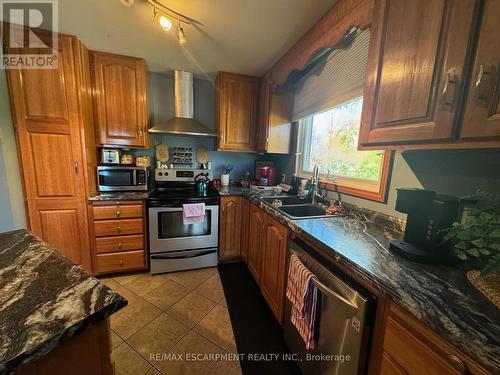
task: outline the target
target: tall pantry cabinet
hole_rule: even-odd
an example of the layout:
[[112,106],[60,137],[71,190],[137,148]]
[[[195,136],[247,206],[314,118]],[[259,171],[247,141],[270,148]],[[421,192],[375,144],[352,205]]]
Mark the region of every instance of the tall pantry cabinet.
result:
[[58,69],[14,69],[6,70],[11,98],[11,105],[16,131],[24,189],[28,228],[73,261],[83,266],[87,271],[92,272],[92,267],[87,210],[87,195],[96,187],[93,175],[96,155],[93,123],[88,54],[86,47],[74,36],[59,34]]

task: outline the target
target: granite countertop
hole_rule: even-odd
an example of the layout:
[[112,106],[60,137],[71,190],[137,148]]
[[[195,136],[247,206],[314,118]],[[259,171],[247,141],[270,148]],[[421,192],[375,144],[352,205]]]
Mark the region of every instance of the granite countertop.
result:
[[470,284],[466,276],[466,269],[463,264],[451,265],[428,265],[412,262],[389,251],[389,240],[402,238],[403,223],[372,212],[353,211],[346,217],[292,220],[280,213],[276,208],[260,199],[261,193],[244,188],[228,187],[221,195],[243,195],[287,226],[301,238],[314,245],[324,255],[333,259],[359,275],[371,285],[390,297],[397,304],[450,343],[468,355],[488,370],[500,374],[500,312],[492,303]]
[[128,304],[125,299],[69,260],[39,238],[24,229],[0,234],[0,374],[6,374],[16,367],[44,356],[57,346],[61,340],[68,338],[85,329],[87,325],[101,321]]
[[151,192],[151,190],[147,191],[143,191],[123,192],[99,192],[93,195],[88,198],[89,201],[108,201],[131,200],[144,200],[148,198]]

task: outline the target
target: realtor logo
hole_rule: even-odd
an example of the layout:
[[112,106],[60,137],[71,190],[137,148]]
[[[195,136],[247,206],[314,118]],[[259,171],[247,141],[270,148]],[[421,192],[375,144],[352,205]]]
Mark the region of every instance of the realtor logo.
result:
[[58,35],[57,0],[32,0],[28,1],[10,0],[0,0],[0,8],[1,30],[3,41],[3,47],[1,57],[1,64],[4,69],[58,69]]

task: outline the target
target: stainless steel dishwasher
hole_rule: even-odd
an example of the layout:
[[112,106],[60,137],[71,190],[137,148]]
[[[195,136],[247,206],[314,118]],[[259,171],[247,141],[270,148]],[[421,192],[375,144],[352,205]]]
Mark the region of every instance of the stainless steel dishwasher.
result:
[[375,297],[366,291],[360,292],[361,287],[356,288],[350,285],[357,284],[346,276],[338,276],[318,261],[318,256],[313,255],[314,251],[298,239],[290,242],[287,260],[287,271],[291,253],[295,253],[306,267],[317,276],[314,282],[318,290],[318,301],[315,328],[315,348],[307,351],[303,340],[290,320],[291,312],[291,302],[286,298],[284,333],[285,340],[291,351],[298,359],[298,363],[305,375],[336,374],[340,375],[365,373],[368,356],[374,310],[376,302]]

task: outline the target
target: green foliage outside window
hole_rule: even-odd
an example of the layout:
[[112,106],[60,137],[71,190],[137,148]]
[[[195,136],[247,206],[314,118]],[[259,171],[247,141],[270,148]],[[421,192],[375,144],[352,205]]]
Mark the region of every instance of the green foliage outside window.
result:
[[308,157],[304,158],[304,170],[311,171],[315,164],[319,165],[321,174],[375,181],[379,180],[383,154],[379,151],[357,151],[357,147],[361,117],[362,103],[362,96],[351,101],[344,103],[326,111],[313,115],[309,125],[309,134],[310,140]]

